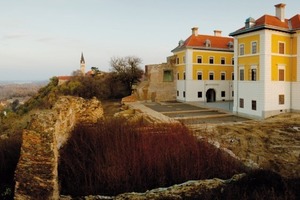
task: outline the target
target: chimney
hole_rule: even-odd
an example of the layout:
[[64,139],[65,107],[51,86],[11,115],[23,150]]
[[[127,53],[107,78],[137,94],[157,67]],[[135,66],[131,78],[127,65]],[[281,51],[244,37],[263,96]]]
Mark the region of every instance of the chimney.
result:
[[198,36],[198,27],[193,27],[192,30],[192,35],[197,36]]
[[285,20],[285,8],[286,4],[281,3],[276,5],[275,4],[276,10],[276,17],[282,21],[283,23]]
[[221,36],[222,31],[220,30],[214,30],[214,36]]

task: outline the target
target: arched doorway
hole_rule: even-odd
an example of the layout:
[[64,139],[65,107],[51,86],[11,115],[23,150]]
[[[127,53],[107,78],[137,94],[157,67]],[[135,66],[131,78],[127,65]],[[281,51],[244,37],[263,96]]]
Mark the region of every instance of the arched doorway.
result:
[[216,100],[216,93],[214,89],[208,89],[206,93],[206,98],[207,102],[215,102]]

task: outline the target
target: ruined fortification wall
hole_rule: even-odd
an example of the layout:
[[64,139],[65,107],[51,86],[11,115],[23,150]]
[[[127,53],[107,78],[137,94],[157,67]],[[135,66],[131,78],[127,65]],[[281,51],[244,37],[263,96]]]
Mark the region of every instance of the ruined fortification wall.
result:
[[[146,69],[145,80],[139,84],[136,90],[136,93],[138,100],[151,101],[153,102],[158,101],[172,101],[176,100],[176,80],[174,68],[171,63],[161,63],[163,64],[146,65],[145,67]],[[169,71],[171,75],[171,77],[167,78],[163,76],[165,71]]]
[[96,99],[88,100],[76,97],[65,96],[59,98],[53,109],[42,111],[32,117],[32,119],[27,129],[23,131],[23,143],[21,149],[21,153],[15,174],[16,185],[15,194],[15,199],[59,199],[58,171],[57,173],[59,152],[58,151],[66,142],[72,129],[77,123],[96,122],[99,118],[103,117],[103,109],[100,102]]

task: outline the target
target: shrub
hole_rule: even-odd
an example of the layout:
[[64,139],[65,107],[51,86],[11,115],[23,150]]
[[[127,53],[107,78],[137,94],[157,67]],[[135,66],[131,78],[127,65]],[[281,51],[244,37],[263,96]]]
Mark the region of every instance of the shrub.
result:
[[154,188],[168,186],[193,179],[202,179],[215,177],[228,178],[234,174],[243,171],[242,165],[231,157],[205,141],[199,142],[189,131],[185,126],[178,124],[164,124],[148,126],[138,123],[131,123],[121,118],[116,119],[105,119],[100,121],[95,125],[78,125],[74,130],[71,137],[60,153],[59,174],[62,194],[69,194],[75,196],[94,194],[115,195],[120,193],[132,191],[141,192]]

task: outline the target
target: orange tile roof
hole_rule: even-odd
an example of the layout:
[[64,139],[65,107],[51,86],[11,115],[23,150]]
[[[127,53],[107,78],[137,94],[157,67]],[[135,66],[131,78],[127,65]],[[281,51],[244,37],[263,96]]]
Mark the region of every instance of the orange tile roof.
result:
[[296,15],[290,19],[291,24],[294,30],[296,29],[300,29],[300,15],[298,14]]
[[[197,35],[197,36],[192,34],[191,36],[184,41],[183,45],[180,46],[180,45],[173,50],[171,51],[175,51],[186,47],[199,48],[211,49],[228,50],[233,50],[233,48],[229,48],[228,44],[231,42],[233,43],[233,38],[229,37],[216,36],[208,35]],[[205,44],[207,40],[209,40],[211,45],[210,47],[206,47],[206,44]]]
[[290,19],[285,19],[285,21],[283,22],[278,18],[275,16],[268,15],[264,15],[255,21],[255,23],[251,28],[247,28],[243,27],[230,34],[232,36],[237,35],[242,33],[254,31],[259,29],[268,28],[275,29],[287,32],[290,32],[295,30],[300,29],[300,15],[298,14],[296,15]]
[[58,79],[61,80],[69,80],[73,77],[71,76],[58,76]]
[[200,35],[194,36],[196,35],[192,35],[185,41],[184,45],[186,46],[195,47],[205,47],[205,43],[207,39],[208,40],[211,42],[211,48],[223,48],[228,49],[228,44],[230,41],[233,42],[233,38],[216,36],[206,35]]
[[268,15],[263,15],[263,16],[256,20],[255,22],[255,26],[266,25],[274,26],[282,28],[286,28],[287,29],[289,28],[288,24],[288,20],[286,18],[284,22],[283,22],[278,18],[274,16]]

